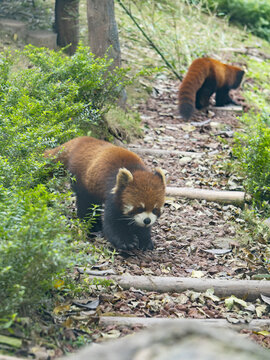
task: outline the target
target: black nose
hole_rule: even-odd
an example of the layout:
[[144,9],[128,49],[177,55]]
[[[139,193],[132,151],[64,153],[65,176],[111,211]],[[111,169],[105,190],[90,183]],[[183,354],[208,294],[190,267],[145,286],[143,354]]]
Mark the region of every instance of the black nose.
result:
[[151,219],[148,217],[144,219],[144,224],[147,225],[151,223]]

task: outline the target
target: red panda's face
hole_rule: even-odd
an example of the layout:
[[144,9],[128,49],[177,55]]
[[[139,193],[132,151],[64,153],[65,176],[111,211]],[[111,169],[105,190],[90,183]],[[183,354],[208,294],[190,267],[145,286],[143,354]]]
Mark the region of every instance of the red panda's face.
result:
[[130,176],[127,182],[120,193],[122,211],[124,215],[137,225],[143,227],[151,227],[160,215],[162,207],[164,203],[165,191],[165,178],[161,170],[158,168],[154,174],[146,171],[137,171],[132,174],[129,172]]

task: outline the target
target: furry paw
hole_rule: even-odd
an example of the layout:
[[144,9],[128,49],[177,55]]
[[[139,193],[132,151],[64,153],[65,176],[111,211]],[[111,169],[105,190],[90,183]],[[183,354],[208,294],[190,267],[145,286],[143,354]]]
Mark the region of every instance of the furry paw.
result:
[[124,241],[119,238],[114,238],[109,240],[111,243],[117,250],[130,251],[134,250],[139,248],[139,243],[137,239],[138,238],[129,239],[129,241]]
[[154,249],[154,245],[151,239],[149,239],[151,240],[146,243],[144,243],[140,244],[140,249],[144,251],[147,250],[152,250]]

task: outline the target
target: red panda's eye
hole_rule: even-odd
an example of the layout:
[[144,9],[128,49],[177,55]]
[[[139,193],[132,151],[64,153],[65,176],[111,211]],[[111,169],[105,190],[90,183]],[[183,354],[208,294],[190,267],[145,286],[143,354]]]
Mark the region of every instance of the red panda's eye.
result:
[[154,208],[152,211],[153,214],[159,217],[160,215],[160,209],[158,208]]
[[136,212],[139,213],[143,212],[145,210],[144,207],[140,206],[141,207],[136,208]]

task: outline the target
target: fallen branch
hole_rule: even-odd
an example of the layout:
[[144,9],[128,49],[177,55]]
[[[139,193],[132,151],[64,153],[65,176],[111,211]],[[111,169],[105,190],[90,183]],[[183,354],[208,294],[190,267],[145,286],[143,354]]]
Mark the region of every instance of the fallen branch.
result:
[[[232,295],[249,300],[253,300],[257,298],[262,294],[266,296],[270,296],[270,282],[263,280],[222,280],[218,279],[194,278],[167,277],[149,276],[138,276],[125,275],[121,276],[111,276],[99,277],[99,279],[109,279],[113,280],[120,285],[123,289],[127,290],[133,287],[133,288],[147,291],[166,292],[175,292],[180,293],[190,289],[199,292],[205,292],[208,288],[213,288],[216,295],[220,297],[227,297]],[[98,277],[92,276],[88,278],[93,279]]]
[[229,322],[225,319],[195,319],[187,318],[189,319],[169,318],[157,318],[131,317],[101,316],[99,319],[99,323],[106,326],[111,325],[139,326],[148,327],[159,324],[161,325],[170,322],[173,324],[177,324],[180,326],[189,323],[199,327],[203,324],[204,325],[208,325],[225,328],[224,327],[233,329],[238,330],[244,329],[255,330],[257,331],[266,328],[270,327],[270,320],[268,319],[251,320],[249,323],[244,322],[240,322],[235,324]]
[[182,151],[176,150],[168,150],[149,148],[150,149],[145,148],[129,147],[129,150],[133,151],[138,154],[158,155],[159,156],[172,156],[170,155],[183,156],[194,157],[199,158],[197,157],[201,157],[206,154],[202,152],[201,153],[189,152]]
[[210,190],[204,189],[199,189],[180,187],[166,187],[166,193],[167,195],[183,197],[191,199],[198,199],[216,202],[219,202],[233,204],[231,203],[238,204],[242,204],[246,201],[250,201],[250,198],[245,192],[237,191]]

